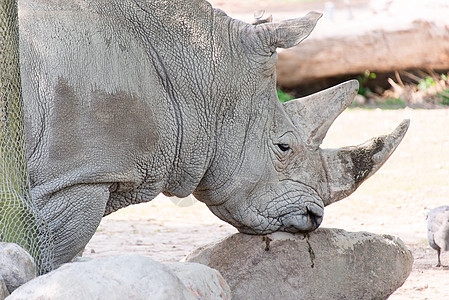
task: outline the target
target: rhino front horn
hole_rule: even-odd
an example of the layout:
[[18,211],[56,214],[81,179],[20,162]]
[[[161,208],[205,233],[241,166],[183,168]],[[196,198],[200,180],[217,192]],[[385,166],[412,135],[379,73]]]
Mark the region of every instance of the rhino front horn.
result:
[[361,183],[377,171],[390,156],[402,140],[409,126],[409,120],[404,120],[393,132],[387,135],[374,138],[359,146],[350,147],[346,147],[338,149],[320,149],[324,170],[325,168],[328,184],[328,195],[324,201],[325,206],[340,200],[352,193]]

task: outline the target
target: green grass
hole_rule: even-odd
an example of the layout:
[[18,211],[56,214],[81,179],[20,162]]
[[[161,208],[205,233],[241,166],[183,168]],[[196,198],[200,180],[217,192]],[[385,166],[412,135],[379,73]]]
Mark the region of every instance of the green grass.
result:
[[449,89],[447,89],[443,91],[439,93],[438,92],[438,96],[442,99],[441,104],[444,105],[449,106]]
[[384,101],[386,102],[380,102],[377,104],[379,108],[384,109],[401,109],[406,107],[406,105],[405,101],[399,98],[389,98]]
[[407,105],[405,101],[399,98],[387,98],[389,99],[385,99],[385,101],[381,102],[382,101],[378,101],[374,104],[364,105],[358,105],[357,103],[353,102],[349,108],[350,109],[355,109],[353,108],[371,110],[377,109],[388,110],[402,109],[406,107],[407,107]]
[[294,97],[290,95],[289,94],[284,92],[279,89],[277,89],[277,94],[280,102],[283,103],[288,101],[294,99]]
[[421,79],[418,84],[418,89],[422,90],[426,90],[433,86],[437,85],[436,84],[435,80],[431,76],[427,76],[427,77]]
[[366,86],[368,82],[373,79],[376,79],[377,75],[374,73],[369,71],[365,71],[364,73],[360,75],[356,78],[359,83],[359,90],[358,92],[360,95],[367,96],[367,94],[373,92],[367,87]]

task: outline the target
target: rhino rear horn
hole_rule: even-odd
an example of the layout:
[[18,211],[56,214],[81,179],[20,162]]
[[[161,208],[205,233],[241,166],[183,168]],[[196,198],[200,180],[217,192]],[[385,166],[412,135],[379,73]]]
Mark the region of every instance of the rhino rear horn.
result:
[[293,123],[301,133],[303,141],[310,148],[318,148],[322,142],[328,130],[334,121],[352,102],[358,91],[359,83],[355,80],[351,80],[331,88],[319,92],[306,97],[288,101],[283,104],[285,110],[290,117]]
[[308,37],[314,28],[318,20],[321,18],[322,14],[317,12],[309,12],[305,17],[287,20],[277,23],[265,23],[257,25],[257,29],[259,33],[268,34],[264,39],[270,44],[266,45],[273,53],[276,48],[289,48],[298,44],[307,37]]

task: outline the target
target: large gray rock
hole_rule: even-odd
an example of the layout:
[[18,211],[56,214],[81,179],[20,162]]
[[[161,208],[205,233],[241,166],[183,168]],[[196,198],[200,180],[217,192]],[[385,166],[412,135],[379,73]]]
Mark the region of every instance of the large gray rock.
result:
[[33,258],[22,248],[16,244],[12,243],[8,243],[0,242],[0,277],[2,277],[7,289],[11,292],[23,284],[36,277],[36,267]]
[[[230,299],[229,287],[224,282],[227,292],[222,290],[223,297],[202,298],[198,294],[220,295],[220,291],[210,292],[204,289],[206,285],[196,282],[194,278],[189,279],[192,284],[187,287],[170,268],[147,257],[132,255],[134,256],[105,257],[84,262],[77,262],[65,264],[58,269],[37,278],[20,287],[9,296],[7,300],[20,299],[105,299],[152,299],[156,300],[165,299],[169,300],[176,299]],[[210,273],[219,274],[206,266],[202,267],[194,266],[198,272],[209,273],[209,275],[191,273],[192,277],[196,276],[214,278]]]
[[188,257],[186,261],[202,263],[219,271],[231,287],[232,299],[351,299],[385,299],[404,283],[411,271],[413,260],[412,254],[400,240],[392,236],[375,234],[364,232],[349,232],[339,229],[319,229],[307,235],[283,233],[276,233],[264,236],[252,236],[239,233],[231,236],[218,243],[206,246],[195,251]]

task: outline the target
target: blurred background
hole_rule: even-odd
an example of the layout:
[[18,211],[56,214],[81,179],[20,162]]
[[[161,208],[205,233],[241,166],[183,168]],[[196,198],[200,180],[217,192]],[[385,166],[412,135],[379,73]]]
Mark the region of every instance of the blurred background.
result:
[[[305,15],[310,10],[318,11],[324,14],[311,35],[299,46],[289,49],[280,49],[277,67],[277,79],[280,89],[293,97],[303,96],[353,78],[358,79],[361,85],[360,96],[355,103],[359,105],[432,108],[449,105],[449,82],[446,74],[449,69],[449,1],[445,0],[336,0],[332,1],[316,0],[254,0],[238,1],[210,0],[214,6],[220,8],[233,17],[249,22],[272,15],[274,22]],[[287,95],[281,94],[281,99],[288,99]]]

